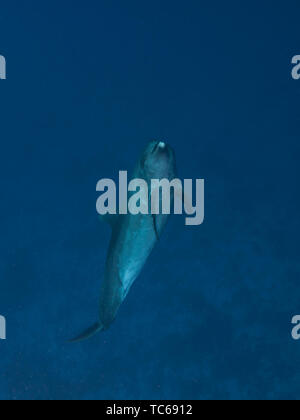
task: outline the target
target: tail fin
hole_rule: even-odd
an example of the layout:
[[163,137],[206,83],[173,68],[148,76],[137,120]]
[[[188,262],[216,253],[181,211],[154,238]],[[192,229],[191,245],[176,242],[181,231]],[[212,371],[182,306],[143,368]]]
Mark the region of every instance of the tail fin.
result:
[[77,343],[92,337],[93,336],[104,329],[102,325],[100,323],[96,323],[91,327],[75,338],[69,341],[71,343]]

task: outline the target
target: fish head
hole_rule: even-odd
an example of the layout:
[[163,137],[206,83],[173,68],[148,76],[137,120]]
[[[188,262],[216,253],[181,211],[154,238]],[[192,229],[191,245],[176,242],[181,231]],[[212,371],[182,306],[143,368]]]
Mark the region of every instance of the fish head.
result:
[[143,154],[141,161],[141,168],[144,174],[145,178],[150,179],[161,179],[165,178],[170,179],[174,178],[176,173],[176,165],[175,154],[172,148],[166,143],[162,141],[151,141],[147,146]]

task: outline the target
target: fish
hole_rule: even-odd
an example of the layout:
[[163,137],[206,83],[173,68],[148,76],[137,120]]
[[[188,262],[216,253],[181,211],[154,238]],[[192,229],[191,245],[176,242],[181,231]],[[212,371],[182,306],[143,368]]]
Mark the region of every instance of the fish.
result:
[[[108,214],[101,218],[110,224],[112,231],[105,267],[103,280],[101,284],[99,308],[99,318],[97,322],[78,336],[70,341],[73,343],[82,341],[91,337],[97,333],[108,329],[114,321],[122,304],[126,298],[133,284],[140,275],[153,249],[160,238],[169,218],[168,214],[154,214],[150,212],[146,214],[118,214],[114,215]],[[172,181],[176,176],[177,170],[174,150],[167,143],[160,141],[151,141],[144,150],[134,170],[133,179],[142,179],[147,183],[148,191],[151,191],[151,179],[165,179]],[[148,199],[151,201],[151,192]]]

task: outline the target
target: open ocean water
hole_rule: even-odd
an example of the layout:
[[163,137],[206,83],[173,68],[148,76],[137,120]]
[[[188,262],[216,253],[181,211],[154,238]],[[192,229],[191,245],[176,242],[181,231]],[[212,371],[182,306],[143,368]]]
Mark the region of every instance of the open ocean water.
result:
[[[299,23],[300,1],[274,2],[202,1],[72,0],[44,2],[11,0],[0,5],[0,53],[7,59],[7,80],[0,80],[0,189],[1,193],[0,278],[0,312],[7,320],[7,341],[0,341],[0,399],[298,399],[300,382],[300,342],[291,338],[291,317],[300,313],[299,210],[300,102],[300,82],[291,78],[291,58],[300,52]],[[131,170],[150,139],[165,140],[175,149],[180,178],[205,178],[205,223],[198,227],[186,227],[183,217],[174,216],[110,329],[83,343],[70,344],[66,341],[97,320],[99,292],[110,234],[109,227],[100,223],[95,210],[97,180],[116,177],[119,170]]]

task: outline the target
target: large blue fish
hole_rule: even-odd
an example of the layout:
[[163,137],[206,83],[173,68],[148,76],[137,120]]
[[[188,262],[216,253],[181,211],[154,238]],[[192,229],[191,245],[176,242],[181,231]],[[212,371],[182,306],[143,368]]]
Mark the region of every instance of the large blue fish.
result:
[[[132,285],[140,274],[149,256],[161,234],[169,216],[161,214],[152,215],[150,210],[148,215],[142,214],[134,215],[130,214],[122,215],[108,215],[104,217],[112,228],[112,234],[105,269],[104,277],[101,288],[99,318],[98,322],[76,338],[71,342],[78,342],[90,337],[99,332],[108,328],[116,318],[119,309],[122,303],[125,299]],[[139,178],[145,180],[147,183],[149,191],[151,191],[151,179],[167,179],[170,181],[174,179],[176,175],[176,166],[174,153],[170,146],[163,142],[154,141],[149,143],[139,160],[133,175],[133,179]],[[149,203],[151,198],[149,193]],[[150,202],[148,207],[151,209]]]

